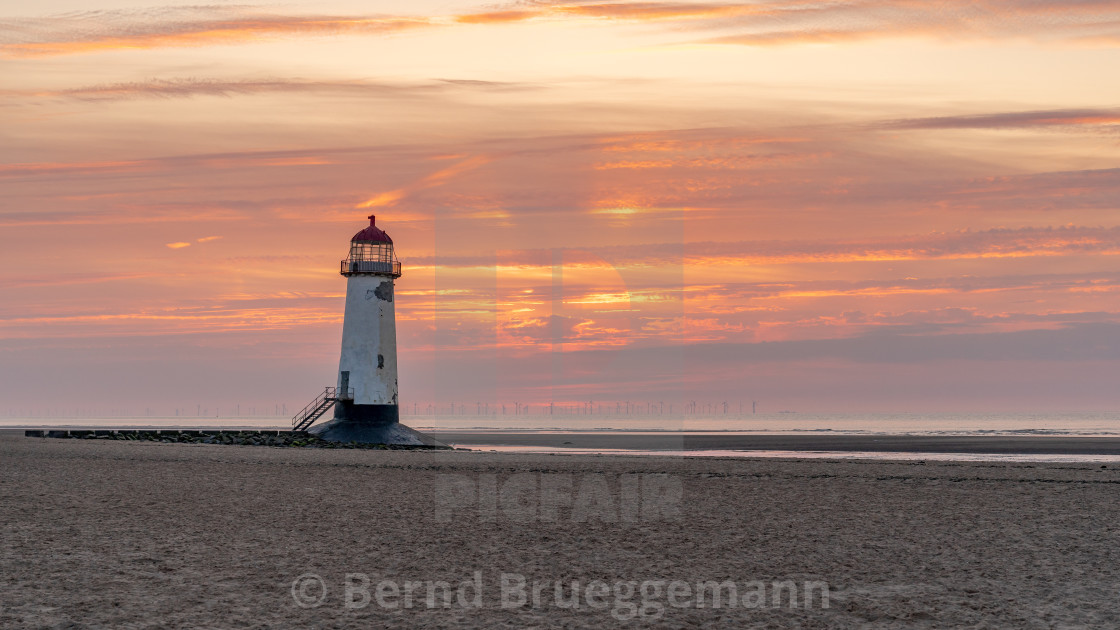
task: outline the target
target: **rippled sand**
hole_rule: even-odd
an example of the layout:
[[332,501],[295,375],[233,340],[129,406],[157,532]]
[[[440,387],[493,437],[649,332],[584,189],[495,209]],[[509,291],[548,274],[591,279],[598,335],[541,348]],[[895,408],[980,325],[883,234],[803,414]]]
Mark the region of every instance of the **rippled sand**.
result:
[[[1046,628],[1119,626],[1120,468],[1092,465],[760,460],[426,452],[345,451],[0,437],[0,577],[0,628],[394,627],[609,627],[642,597],[611,594],[574,609],[557,607],[548,588],[538,606],[501,607],[501,573],[544,582],[600,581],[610,588],[633,581],[697,583],[733,580],[744,593],[750,582],[827,582],[829,608],[816,599],[811,607],[674,607],[661,591],[634,624],[662,627],[916,628],[977,627]],[[482,587],[481,608],[453,599],[449,608],[426,606],[423,583],[447,582],[453,590],[477,573]],[[422,583],[412,609],[382,607],[375,599],[377,582],[400,586],[409,581]],[[647,514],[626,501],[645,479],[670,489]],[[327,595],[306,581],[293,592],[293,580],[307,573],[322,577]],[[363,588],[372,596],[367,606],[348,608],[345,587],[351,573],[351,602],[361,605]],[[557,508],[547,501],[558,496],[571,499]],[[402,604],[387,591],[386,604]]]

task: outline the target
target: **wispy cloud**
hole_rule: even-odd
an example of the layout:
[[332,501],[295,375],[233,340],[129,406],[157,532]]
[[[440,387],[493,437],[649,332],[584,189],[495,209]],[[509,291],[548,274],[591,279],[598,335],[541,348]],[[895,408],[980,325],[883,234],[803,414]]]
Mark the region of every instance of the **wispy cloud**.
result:
[[0,164],[0,178],[62,176],[92,174],[128,173],[142,171],[181,169],[186,167],[225,168],[232,166],[279,167],[330,165],[338,156],[372,150],[367,147],[350,148],[331,148],[284,151],[252,151],[171,156],[132,160],[112,161],[46,162]]
[[46,18],[14,20],[4,24],[4,30],[12,34],[0,41],[0,54],[11,57],[23,57],[85,53],[127,49],[147,49],[171,46],[201,46],[251,42],[284,36],[304,36],[350,34],[385,34],[432,25],[431,20],[424,17],[279,15],[244,7],[197,6],[193,7],[172,7],[143,11],[95,11],[65,14]]
[[158,274],[151,273],[78,273],[72,275],[45,277],[11,277],[0,280],[0,287],[10,289],[30,287],[48,287],[72,285],[86,285],[96,283],[127,281],[150,278]]
[[189,77],[170,79],[152,79],[141,81],[101,84],[56,90],[0,90],[0,98],[96,101],[113,101],[148,98],[227,97],[273,93],[343,95],[396,98],[432,94],[451,91],[499,91],[536,89],[528,84],[504,82],[436,79],[420,82],[383,82],[364,80],[309,80],[297,78],[215,79]]
[[65,337],[139,337],[155,335],[178,335],[291,329],[300,326],[338,322],[342,316],[334,310],[312,307],[284,306],[272,308],[233,308],[223,305],[197,308],[177,308],[154,309],[130,312],[55,315],[6,318],[0,322],[0,337],[47,333],[52,336]]
[[372,208],[393,206],[410,194],[439,186],[451,179],[471,170],[478,168],[486,164],[492,159],[487,156],[477,155],[456,162],[450,166],[438,170],[426,176],[406,187],[387,191],[376,194],[356,206],[358,208]]
[[[829,263],[924,260],[956,260],[1097,255],[1120,255],[1120,227],[1064,227],[970,230],[874,240],[690,242],[683,247],[680,243],[651,243],[572,250],[565,253],[564,265],[601,264],[604,259],[614,261],[621,265],[646,265],[668,263],[694,265],[701,267],[719,264],[737,266],[831,262]],[[410,266],[483,267],[494,264],[494,258],[482,256],[410,257],[406,261]],[[501,264],[508,266],[532,266],[547,258],[542,250],[504,251]]]
[[114,212],[94,211],[15,212],[0,214],[0,226],[9,227],[32,227],[78,225],[104,225],[217,222],[238,221],[245,217],[233,210],[207,207],[201,204],[185,205],[178,207],[158,207],[154,203],[143,207],[124,208]]
[[1041,127],[1113,126],[1120,130],[1120,109],[1060,109],[1049,110],[935,117],[904,119],[885,122],[877,126],[889,129],[1013,129]]
[[1120,8],[1111,2],[1086,1],[1069,3],[1031,0],[949,0],[936,2],[873,0],[821,3],[776,0],[762,3],[770,12],[726,20],[721,24],[708,23],[707,27],[731,32],[703,40],[708,43],[764,46],[844,42],[880,38],[926,38],[942,40],[1020,40],[1080,42],[1100,44],[1120,42]]
[[789,1],[782,3],[756,3],[748,4],[693,2],[599,2],[545,2],[518,4],[518,9],[484,12],[455,16],[455,21],[468,24],[489,23],[503,23],[545,18],[581,17],[602,20],[631,21],[687,21],[781,14],[807,2]]
[[146,168],[150,167],[150,161],[136,160],[126,160],[124,161],[83,162],[52,162],[0,164],[0,177],[64,173],[105,172],[103,171],[122,172]]
[[942,39],[1028,39],[1114,45],[1120,42],[1120,10],[1111,2],[1051,2],[1031,0],[949,0],[935,3],[874,0],[823,3],[806,0],[772,0],[746,4],[701,2],[545,2],[521,3],[488,11],[445,15],[286,15],[251,7],[185,7],[140,11],[94,11],[4,22],[5,37],[0,42],[0,56],[24,57],[177,46],[197,46],[252,42],[278,38],[338,35],[380,35],[419,29],[482,25],[507,25],[536,20],[592,20],[666,25],[665,32],[678,41],[682,30],[689,34],[688,40],[716,44],[739,44],[757,46],[831,42],[888,37],[932,37]]
[[825,339],[751,344],[720,344],[693,348],[692,352],[708,361],[742,363],[742,356],[751,356],[746,360],[765,362],[805,360],[819,358],[835,358],[861,363],[913,363],[954,360],[1020,361],[1114,360],[1120,358],[1120,325],[1113,323],[1078,323],[1052,330],[1029,330],[1025,331],[921,336],[878,332],[847,339]]

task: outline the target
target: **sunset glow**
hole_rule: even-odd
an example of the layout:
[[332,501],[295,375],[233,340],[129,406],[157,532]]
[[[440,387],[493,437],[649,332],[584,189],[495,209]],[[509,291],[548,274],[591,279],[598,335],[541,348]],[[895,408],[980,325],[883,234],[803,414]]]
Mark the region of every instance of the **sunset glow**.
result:
[[6,7],[0,23],[0,404],[0,413],[89,408],[228,407],[247,400],[298,408],[335,377],[345,288],[337,264],[371,212],[393,239],[405,270],[397,285],[401,408],[436,401],[558,402],[636,400],[764,401],[767,409],[863,411],[1103,410],[1120,402],[1120,80],[1120,9],[1111,3],[1007,2],[533,2],[330,2],[311,5],[98,5],[56,1]]

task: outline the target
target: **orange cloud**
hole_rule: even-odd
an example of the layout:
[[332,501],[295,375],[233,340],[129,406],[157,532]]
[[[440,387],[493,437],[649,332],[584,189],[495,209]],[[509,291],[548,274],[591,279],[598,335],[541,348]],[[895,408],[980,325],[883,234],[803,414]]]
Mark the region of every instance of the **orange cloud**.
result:
[[0,321],[0,330],[6,338],[25,338],[48,331],[50,337],[100,337],[170,335],[278,330],[286,330],[311,324],[334,323],[342,321],[342,313],[320,309],[286,306],[282,308],[232,309],[221,308],[175,309],[82,315],[67,315],[11,318]]
[[601,150],[607,152],[683,152],[701,150],[710,150],[715,147],[729,147],[733,148],[758,144],[776,144],[809,142],[808,138],[795,137],[738,135],[734,136],[712,136],[696,139],[667,137],[664,133],[650,134],[637,133],[622,137],[611,137],[603,139]]
[[12,176],[31,175],[43,173],[63,173],[109,171],[120,172],[154,167],[152,161],[136,160],[128,161],[111,161],[68,163],[22,163],[0,164],[0,176]]
[[610,19],[650,21],[712,19],[746,16],[773,15],[789,9],[780,4],[804,5],[802,1],[771,4],[749,4],[657,2],[646,2],[589,3],[575,3],[554,5],[547,8],[549,12]]
[[374,196],[356,206],[358,208],[384,207],[396,205],[399,201],[409,195],[419,191],[439,186],[445,182],[464,173],[482,166],[491,161],[488,156],[477,155],[468,158],[426,176],[408,187],[387,191]]
[[720,170],[756,167],[762,165],[784,164],[796,161],[810,161],[832,157],[830,153],[814,154],[800,154],[784,153],[782,154],[742,154],[723,157],[709,157],[699,158],[685,157],[674,159],[648,160],[631,160],[599,163],[592,165],[595,170],[630,169],[660,169],[675,168]]
[[389,206],[393,205],[406,195],[406,191],[402,189],[398,189],[381,193],[356,206],[358,208],[365,208]]
[[107,17],[103,14],[88,18],[41,19],[43,26],[58,28],[57,34],[45,41],[31,41],[0,44],[0,56],[25,57],[92,53],[115,50],[148,49],[162,47],[218,45],[244,43],[285,36],[386,33],[431,26],[429,18],[415,17],[300,16],[244,15],[237,9],[208,7],[208,8],[168,10],[164,19],[141,24],[125,18],[136,16],[119,12],[118,16],[128,27],[107,28],[98,20]]
[[162,208],[148,206],[143,208],[123,208],[118,210],[95,212],[79,212],[27,213],[0,215],[0,226],[21,227],[79,225],[109,225],[183,222],[188,223],[197,223],[201,221],[238,221],[244,219],[243,215],[222,208],[209,208],[201,205],[187,208],[178,207]]
[[[893,237],[887,242],[873,240],[691,242],[682,247],[679,243],[654,243],[599,247],[584,256],[579,250],[565,251],[564,265],[576,267],[597,265],[600,257],[612,260],[617,267],[640,267],[659,264],[683,264],[699,268],[717,266],[739,267],[812,263],[882,262],[932,260],[961,260],[1098,255],[1120,255],[1120,227],[1106,228],[1067,226],[1055,228],[1049,227],[955,232]],[[549,250],[507,250],[502,261],[503,269],[516,270],[550,269],[545,262]],[[458,257],[454,259],[418,256],[409,259],[409,265],[416,267],[434,265],[449,268],[485,267],[494,264],[491,258]],[[606,208],[594,212],[627,216],[668,211],[655,208]]]
[[687,24],[694,31],[706,29],[724,34],[698,40],[702,43],[751,45],[756,46],[838,42],[880,37],[1024,38],[1062,39],[1077,43],[1114,45],[1120,38],[1116,31],[1117,11],[1110,3],[1060,3],[984,0],[978,2],[959,0],[935,3],[871,1],[855,3],[821,3],[808,0],[778,0],[754,4],[687,2],[574,2],[534,4],[525,8],[441,16],[312,16],[259,14],[240,8],[219,7],[168,8],[154,16],[130,11],[29,20],[38,38],[0,43],[0,56],[27,57],[176,46],[199,46],[254,42],[282,37],[353,34],[380,34],[450,25],[513,24],[536,19],[581,19],[667,23],[674,34],[673,23]]
[[123,173],[140,171],[181,169],[184,165],[196,165],[213,168],[226,168],[234,166],[270,166],[283,167],[332,164],[331,160],[323,156],[312,155],[275,156],[265,152],[261,153],[247,152],[221,155],[198,155],[138,160],[81,162],[57,162],[0,164],[0,177],[14,177],[44,175],[98,173]]
[[568,16],[623,21],[657,21],[714,19],[745,16],[774,14],[780,11],[761,5],[750,5],[715,3],[644,2],[602,2],[542,4],[527,10],[496,11],[454,16],[454,21],[466,24],[497,24],[552,17],[559,18]]
[[325,158],[316,156],[309,156],[305,157],[281,158],[266,159],[264,163],[269,166],[313,166],[334,164],[334,162]]
[[529,20],[542,14],[538,11],[523,11],[497,11],[462,15],[454,17],[454,21],[465,24],[496,24]]
[[700,42],[710,44],[726,44],[756,46],[785,46],[799,44],[829,44],[863,40],[891,35],[890,31],[884,32],[873,30],[815,30],[767,32],[735,35],[707,39]]
[[126,274],[87,274],[69,275],[60,277],[10,278],[0,281],[0,287],[12,289],[17,288],[74,285],[88,285],[94,283],[114,282],[150,278],[158,276],[154,273],[130,273]]

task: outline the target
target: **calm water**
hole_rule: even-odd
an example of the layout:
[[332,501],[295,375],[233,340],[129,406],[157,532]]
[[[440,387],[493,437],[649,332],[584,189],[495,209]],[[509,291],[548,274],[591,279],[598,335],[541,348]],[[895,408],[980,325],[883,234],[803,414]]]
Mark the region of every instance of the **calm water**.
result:
[[[405,415],[401,420],[414,428],[431,431],[585,432],[590,431],[635,432],[696,431],[722,433],[847,434],[912,435],[991,435],[1120,436],[1120,412],[1026,413],[855,414],[851,413],[818,414],[802,413],[691,416],[683,417],[591,415]],[[734,451],[730,450],[664,451],[605,449],[570,449],[498,445],[472,446],[472,450],[550,454],[659,455],[714,457],[747,457],[1028,462],[1120,462],[1120,456],[1094,455],[945,454],[888,452]],[[0,418],[0,428],[90,427],[107,428],[159,428],[290,429],[290,418],[266,416],[242,417],[173,417]]]
[[533,453],[555,455],[571,455],[575,454],[600,455],[705,457],[725,458],[730,457],[818,459],[842,459],[928,461],[956,461],[1015,462],[1087,463],[1120,463],[1120,455],[1044,454],[937,453],[833,451],[800,451],[780,450],[746,451],[709,449],[705,450],[652,450],[630,449],[591,449],[501,445],[470,445],[471,450],[490,452],[523,453]]
[[[985,413],[979,414],[957,413],[918,414],[894,413],[796,413],[690,416],[541,415],[404,415],[401,421],[412,427],[429,430],[588,431],[701,431],[759,433],[807,433],[925,435],[1041,435],[1120,436],[1120,412],[1076,412],[1072,413]],[[266,416],[224,417],[68,417],[0,418],[0,427],[19,428],[70,427],[130,428],[290,428],[290,418]]]
[[702,431],[756,433],[804,433],[944,435],[1015,435],[1019,434],[1064,435],[1120,435],[1120,412],[1080,412],[1072,413],[1026,414],[1019,413],[991,414],[942,413],[938,414],[871,414],[835,413],[823,414],[793,413],[695,416],[669,418],[664,416],[629,417],[605,416],[412,416],[401,420],[412,426],[443,430],[480,429],[575,431],[605,430],[624,431]]

